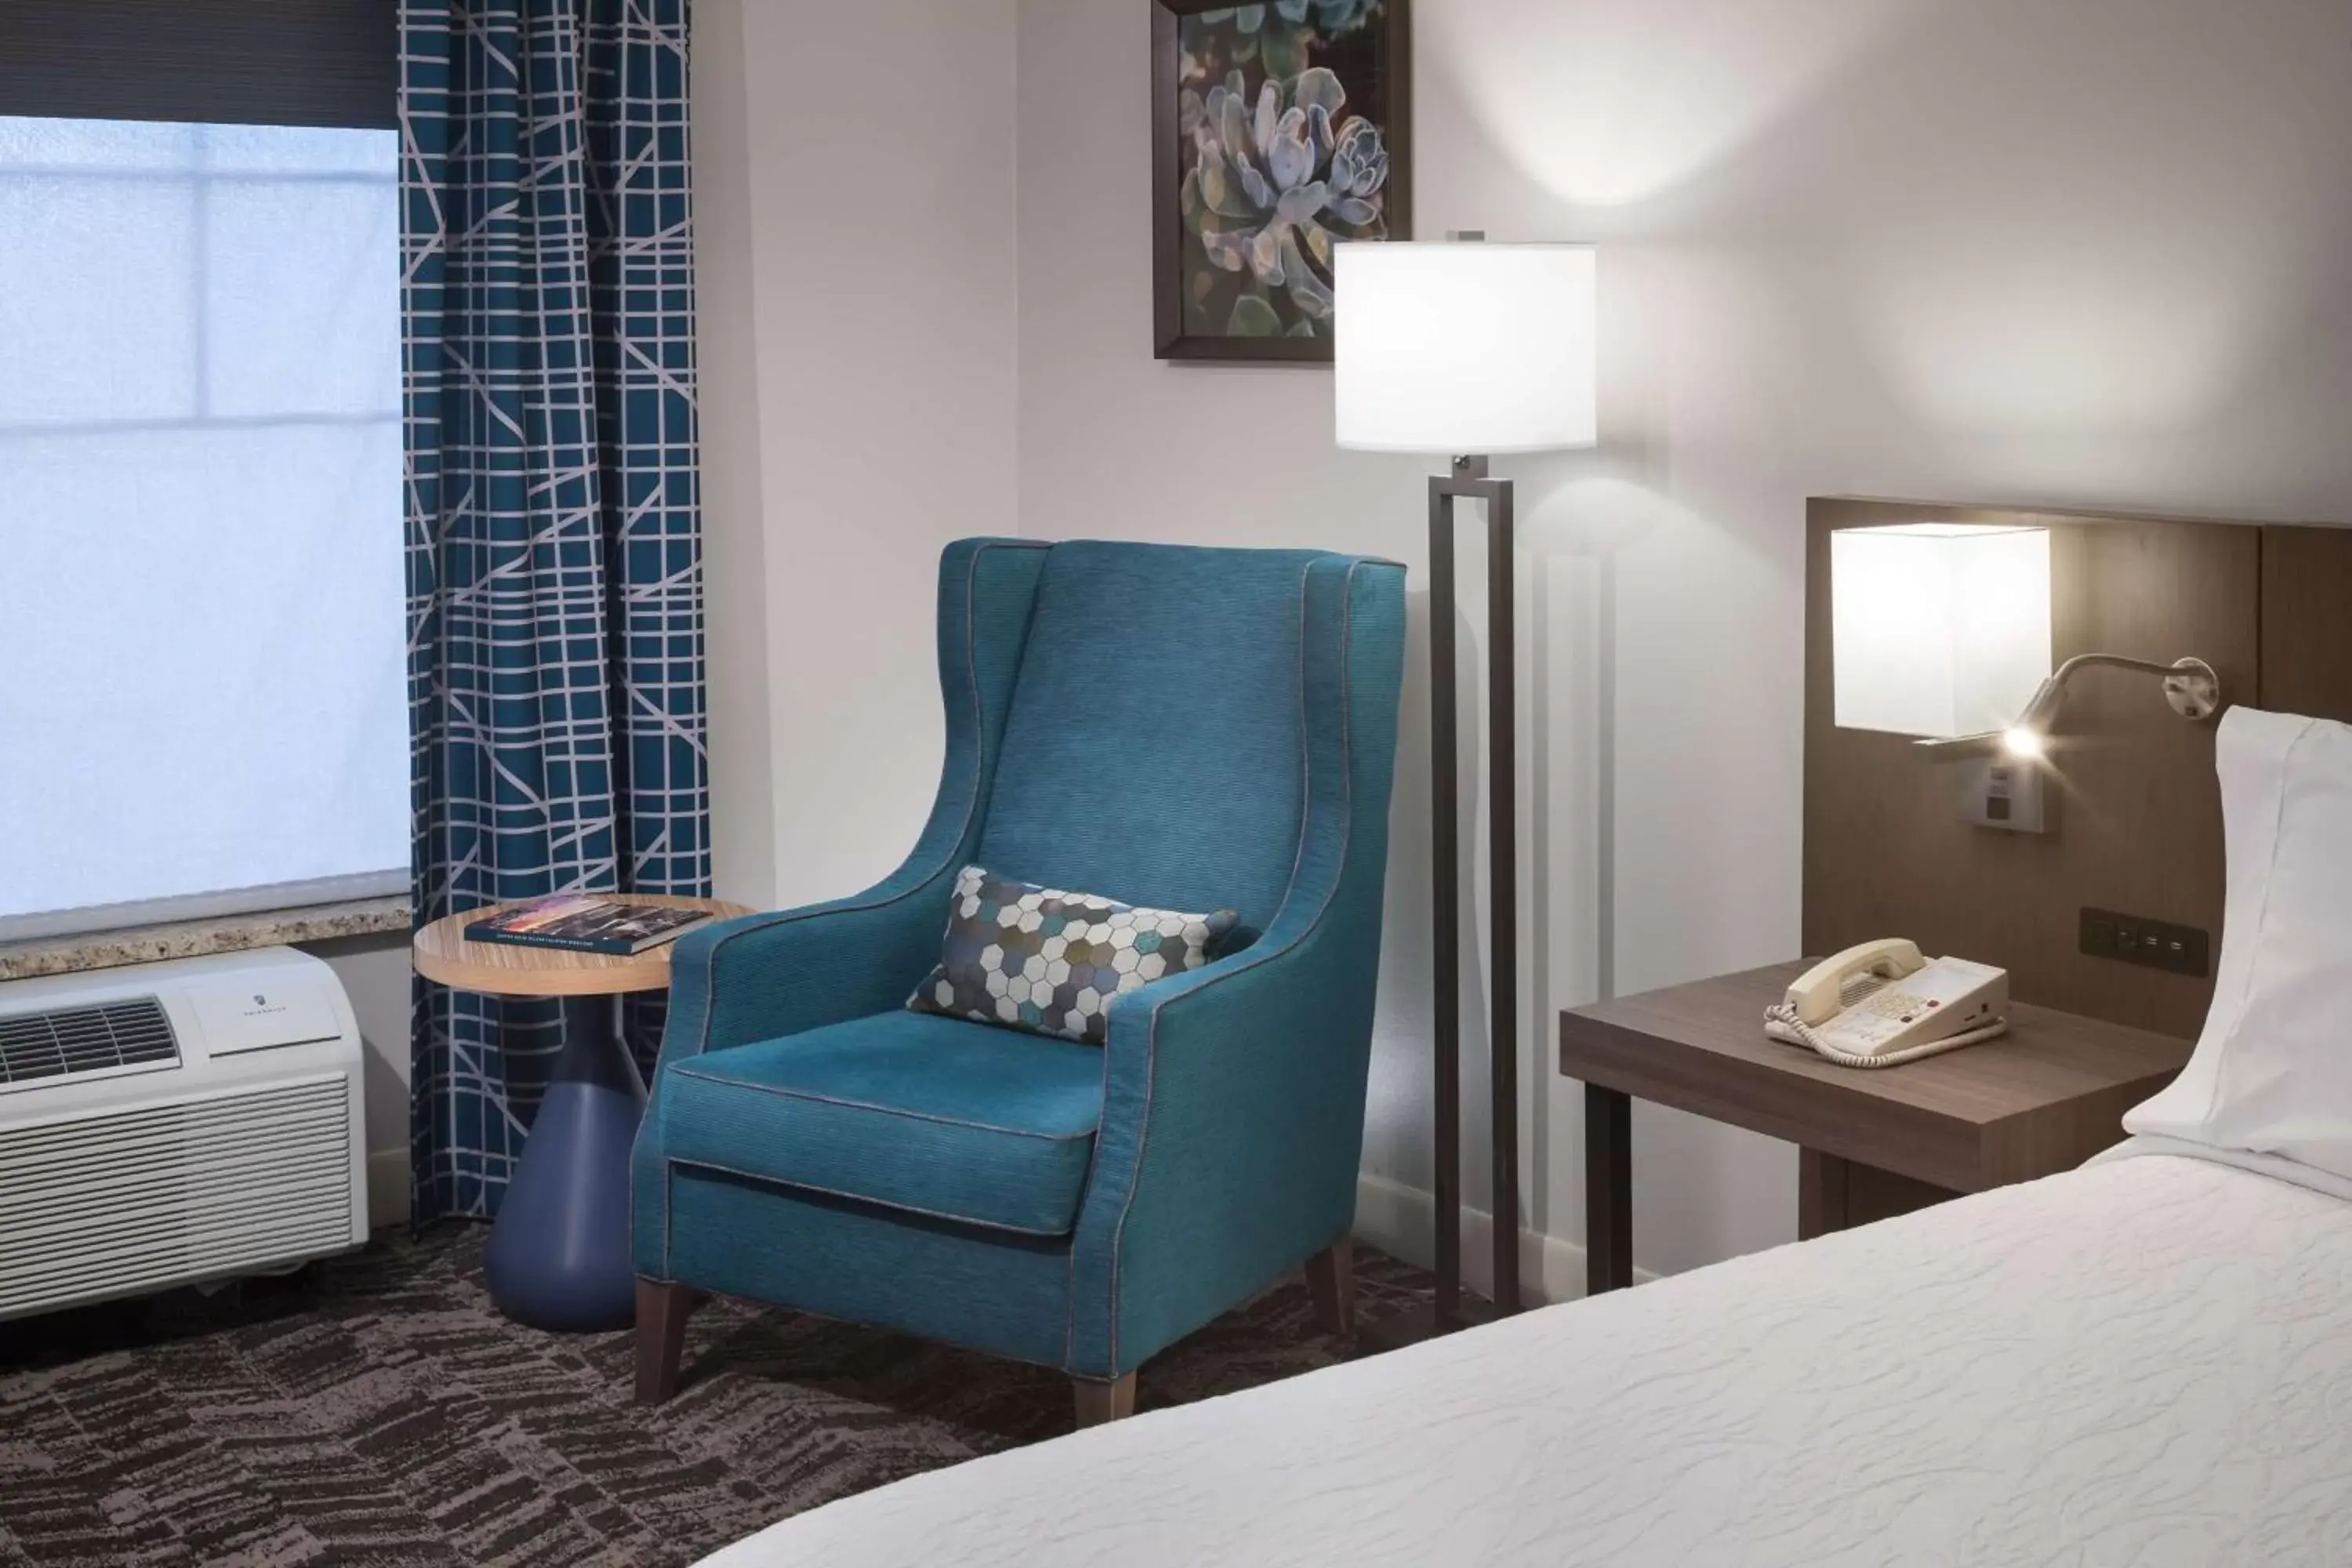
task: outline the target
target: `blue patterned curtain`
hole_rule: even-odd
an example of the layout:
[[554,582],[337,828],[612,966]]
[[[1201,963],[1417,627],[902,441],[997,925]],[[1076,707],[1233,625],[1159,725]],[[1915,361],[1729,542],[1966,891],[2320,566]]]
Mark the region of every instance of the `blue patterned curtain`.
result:
[[[709,877],[687,93],[688,0],[405,0],[401,14],[407,542],[416,911],[420,922],[496,900],[577,889],[708,894]],[[457,994],[419,982],[413,1017],[413,1194],[415,1219],[495,1214],[560,1039],[554,1006]],[[659,1025],[658,1004],[632,1010],[630,1040],[648,1064]]]

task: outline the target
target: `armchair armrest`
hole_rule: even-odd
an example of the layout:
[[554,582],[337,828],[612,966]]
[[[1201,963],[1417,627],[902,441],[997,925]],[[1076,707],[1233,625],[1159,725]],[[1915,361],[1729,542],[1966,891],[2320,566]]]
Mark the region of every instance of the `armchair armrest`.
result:
[[847,899],[723,922],[680,938],[672,961],[671,1006],[661,1054],[663,1063],[898,1007],[940,955],[949,888],[974,845],[1045,547],[1036,542],[978,539],[951,543],[942,553],[939,575],[938,656],[947,736],[940,783],[929,821],[906,864],[876,887]]
[[1276,928],[1250,950],[1120,996],[1113,1010],[1106,1052],[1106,1096],[1094,1168],[1074,1239],[1068,1366],[1081,1375],[1116,1377],[1343,1234],[1353,1215],[1361,1147],[1378,936],[1377,895],[1367,910],[1337,908],[1302,931]]
[[1391,564],[1335,556],[1309,570],[1302,644],[1307,796],[1297,861],[1286,900],[1259,942],[1242,952],[1119,997],[1111,1011],[1106,1053],[1106,1095],[1089,1179],[1073,1240],[1066,1361],[1073,1374],[1117,1377],[1344,1235],[1354,1213],[1379,955],[1403,620],[1402,570]]
[[1037,541],[978,540],[955,542],[941,553],[939,575],[938,654],[946,740],[940,784],[929,817],[906,863],[877,886],[848,899],[722,922],[681,938],[672,958],[671,1004],[658,1065],[631,1162],[636,1269],[648,1279],[672,1280],[675,1222],[666,1143],[667,1068],[675,1061],[898,1008],[940,955],[949,889],[977,841],[1046,547]]
[[939,955],[948,892],[956,868],[950,864],[925,877],[903,873],[861,894],[795,910],[749,916],[713,924],[679,938],[672,962],[671,1006],[661,1054],[664,1063],[898,1007]]

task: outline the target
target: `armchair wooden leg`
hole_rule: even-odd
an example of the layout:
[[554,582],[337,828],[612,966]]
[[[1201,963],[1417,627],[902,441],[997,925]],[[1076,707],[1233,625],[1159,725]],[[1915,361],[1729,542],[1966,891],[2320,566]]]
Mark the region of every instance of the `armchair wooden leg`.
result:
[[1308,1258],[1305,1273],[1318,1323],[1324,1332],[1344,1337],[1353,1335],[1355,1325],[1351,1240],[1344,1236],[1328,1247]]
[[677,1391],[688,1316],[694,1303],[694,1292],[683,1284],[665,1283],[640,1278],[635,1281],[635,1335],[636,1401],[642,1405],[656,1405],[667,1402]]
[[1076,1405],[1076,1426],[1081,1429],[1129,1416],[1134,1411],[1137,1373],[1131,1372],[1111,1382],[1097,1382],[1082,1379],[1073,1379]]

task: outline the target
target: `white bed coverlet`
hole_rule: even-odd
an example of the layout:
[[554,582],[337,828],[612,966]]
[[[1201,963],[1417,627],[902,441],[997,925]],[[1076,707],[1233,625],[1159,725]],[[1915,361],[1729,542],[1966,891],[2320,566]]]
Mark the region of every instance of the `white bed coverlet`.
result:
[[791,1519],[708,1560],[712,1568],[1250,1563],[1854,1563],[2272,1564],[2352,1563],[2352,1204],[2210,1161],[2126,1158],[1375,1358],[929,1473]]

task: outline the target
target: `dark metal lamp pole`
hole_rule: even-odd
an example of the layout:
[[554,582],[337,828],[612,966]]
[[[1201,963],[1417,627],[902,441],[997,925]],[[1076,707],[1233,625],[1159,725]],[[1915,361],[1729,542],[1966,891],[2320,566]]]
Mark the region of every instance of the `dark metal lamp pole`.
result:
[[1374,1348],[1393,1348],[1486,1321],[1463,1297],[1461,1279],[1460,931],[1458,899],[1460,869],[1454,559],[1454,502],[1483,500],[1488,529],[1488,772],[1490,833],[1490,1091],[1492,1114],[1493,1315],[1520,1310],[1517,1152],[1516,752],[1513,488],[1511,480],[1492,476],[1485,456],[1455,456],[1449,472],[1428,480],[1431,591],[1429,617],[1432,700],[1434,1174],[1433,1178],[1435,1295],[1433,1313],[1395,1316],[1366,1325],[1365,1338]]

